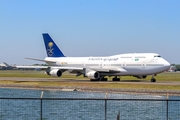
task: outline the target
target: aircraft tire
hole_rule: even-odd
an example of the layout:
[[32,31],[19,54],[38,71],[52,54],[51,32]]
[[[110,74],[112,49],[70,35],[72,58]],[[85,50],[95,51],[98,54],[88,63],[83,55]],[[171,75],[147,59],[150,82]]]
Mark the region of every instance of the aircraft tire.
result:
[[90,81],[99,81],[99,79],[90,79]]
[[112,81],[120,81],[120,78],[113,78]]
[[107,78],[102,78],[101,81],[107,81]]
[[151,82],[156,82],[156,80],[157,79],[153,78],[152,77]]

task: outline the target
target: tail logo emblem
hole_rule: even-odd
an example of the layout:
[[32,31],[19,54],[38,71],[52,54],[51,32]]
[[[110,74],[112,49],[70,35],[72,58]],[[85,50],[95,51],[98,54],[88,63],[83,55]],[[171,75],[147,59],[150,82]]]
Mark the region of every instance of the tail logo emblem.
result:
[[51,42],[49,42],[47,52],[49,56],[52,56],[53,54],[53,50],[55,50],[51,47],[53,47],[53,43]]

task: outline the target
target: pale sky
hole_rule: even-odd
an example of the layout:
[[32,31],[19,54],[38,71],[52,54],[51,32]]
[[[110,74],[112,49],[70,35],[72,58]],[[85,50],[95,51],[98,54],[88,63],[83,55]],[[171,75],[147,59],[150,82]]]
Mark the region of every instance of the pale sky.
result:
[[0,63],[6,62],[12,65],[14,64],[21,65],[29,65],[37,63],[44,63],[23,59],[27,57],[39,59],[44,59],[46,55],[45,47],[43,42],[42,33],[49,33],[49,34],[57,44],[66,56],[73,57],[104,56],[108,56],[127,53],[157,53],[159,54],[170,63],[180,64],[180,9],[180,0],[103,0],[42,0],[32,1],[18,0],[14,1],[10,0],[0,0],[0,7]]

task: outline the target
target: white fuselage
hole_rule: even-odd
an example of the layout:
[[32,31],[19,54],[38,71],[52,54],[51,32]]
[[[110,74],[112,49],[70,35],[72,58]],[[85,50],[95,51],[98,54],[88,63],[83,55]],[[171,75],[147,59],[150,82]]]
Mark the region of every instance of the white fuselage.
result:
[[[65,67],[70,67],[91,69],[97,71],[101,72],[101,75],[106,76],[112,76],[110,75],[116,76],[133,75],[131,76],[146,75],[150,75],[160,73],[165,71],[169,69],[170,65],[167,61],[162,58],[157,54],[153,53],[135,53],[131,54],[123,54],[106,57],[46,57],[45,60],[50,61],[54,61],[57,63],[47,63],[52,66]],[[105,70],[111,70],[112,68],[112,71],[121,71],[119,72],[111,72]]]

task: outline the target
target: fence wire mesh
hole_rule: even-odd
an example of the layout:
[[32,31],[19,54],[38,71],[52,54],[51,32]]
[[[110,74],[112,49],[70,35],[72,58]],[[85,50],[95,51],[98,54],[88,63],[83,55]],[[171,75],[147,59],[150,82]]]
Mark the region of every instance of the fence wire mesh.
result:
[[[118,114],[120,120],[153,120],[180,120],[180,96],[169,96],[169,97],[161,95],[152,95],[130,94],[122,94],[108,93],[106,97],[106,93],[81,92],[53,91],[44,91],[42,99],[40,98],[42,91],[40,90],[31,90],[9,89],[4,89],[0,88],[0,120],[41,120],[39,119],[46,120],[52,120],[56,119],[57,120],[117,120]],[[107,97],[107,99],[104,98]]]
[[119,120],[136,120],[145,119],[168,120],[180,120],[180,100],[172,100],[150,99],[97,99],[89,98],[91,99],[85,98],[81,99],[81,98],[28,98],[0,98],[0,119],[3,120],[30,120],[34,119],[53,120],[55,119],[60,120],[117,120],[117,116],[119,113]]
[[41,103],[41,101],[40,100],[32,99],[27,99],[29,98],[23,99],[16,99],[9,98],[5,99],[0,99],[0,120],[30,120],[30,119],[33,120],[40,119],[41,117],[40,115],[41,111],[41,107],[40,109]]
[[[105,101],[101,100],[77,100],[73,99],[75,100],[43,100],[43,118],[47,119],[51,119],[68,120],[104,120],[105,118]],[[54,108],[53,110],[51,109]]]

